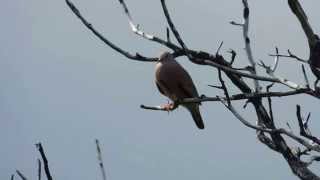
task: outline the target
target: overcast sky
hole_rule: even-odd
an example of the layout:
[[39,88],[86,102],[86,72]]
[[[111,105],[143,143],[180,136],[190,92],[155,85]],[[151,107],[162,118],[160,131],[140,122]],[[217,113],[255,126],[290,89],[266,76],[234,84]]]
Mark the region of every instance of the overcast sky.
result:
[[[257,140],[254,131],[245,127],[220,103],[204,103],[201,109],[206,128],[203,132],[197,129],[188,112],[183,107],[170,113],[143,110],[139,108],[140,104],[157,105],[166,103],[167,99],[159,94],[154,83],[154,64],[131,61],[110,49],[88,31],[68,8],[63,0],[14,0],[2,0],[0,8],[1,29],[0,38],[0,116],[1,120],[0,139],[0,179],[8,179],[17,168],[31,179],[35,179],[37,170],[36,161],[39,156],[34,144],[40,141],[44,146],[54,178],[60,180],[83,179],[101,179],[96,157],[94,139],[98,138],[101,143],[108,179],[113,180],[138,179],[145,180],[182,179],[187,180],[200,179],[204,180],[215,179],[292,179],[293,175],[285,161],[280,155],[268,149]],[[241,0],[194,0],[168,1],[169,10],[175,23],[187,45],[191,48],[215,52],[220,42],[225,41],[221,52],[226,57],[230,56],[225,52],[231,47],[238,52],[236,64],[242,67],[248,64],[243,49],[242,33],[240,28],[227,23],[232,20],[241,21],[242,11]],[[284,53],[288,49],[306,59],[308,55],[306,39],[297,20],[290,11],[285,0],[249,1],[251,9],[250,34],[255,59],[273,63],[268,54],[273,52],[276,45]],[[74,0],[74,2],[88,20],[111,41],[131,52],[139,52],[148,56],[158,56],[165,48],[136,36],[131,32],[126,18],[117,0]],[[165,37],[166,22],[159,1],[151,0],[126,0],[135,21],[147,32],[153,33],[161,37]],[[286,121],[296,130],[295,104],[300,103],[305,113],[312,112],[311,123],[316,134],[319,127],[319,101],[307,96],[299,96],[292,98],[274,99],[275,116],[278,126],[285,126]],[[217,84],[216,71],[211,68],[194,65],[182,58],[180,62],[190,72],[200,93],[209,96],[215,96],[222,93],[215,89],[209,88],[206,84]],[[299,62],[281,61],[278,74],[303,84]],[[303,5],[316,32],[320,32],[319,13],[320,2],[316,0],[303,1]],[[253,123],[256,119],[253,109],[250,105],[246,110],[239,108],[240,112]],[[232,88],[231,93],[237,93],[236,88]],[[244,102],[234,103],[241,107]],[[311,168],[319,169],[319,165]]]

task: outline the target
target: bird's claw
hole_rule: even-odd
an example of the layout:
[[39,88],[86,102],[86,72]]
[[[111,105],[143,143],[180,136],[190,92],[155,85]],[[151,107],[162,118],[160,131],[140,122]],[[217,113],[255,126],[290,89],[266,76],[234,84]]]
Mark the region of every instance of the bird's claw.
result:
[[173,107],[173,103],[166,103],[168,104],[161,105],[161,108],[168,112],[172,111]]
[[168,102],[167,104],[161,105],[161,108],[168,112],[169,112],[173,110],[177,107],[176,103],[172,102]]

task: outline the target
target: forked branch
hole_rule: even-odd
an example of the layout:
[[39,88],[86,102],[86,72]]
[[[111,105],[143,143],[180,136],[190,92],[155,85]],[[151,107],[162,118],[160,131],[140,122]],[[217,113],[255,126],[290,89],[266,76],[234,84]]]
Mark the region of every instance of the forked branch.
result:
[[80,12],[72,2],[68,0],[66,0],[66,2],[69,7],[72,11],[81,21],[88,29],[92,31],[93,35],[94,34],[107,45],[116,51],[123,55],[129,59],[140,61],[151,62],[157,61],[158,59],[159,58],[154,58],[146,57],[138,53],[135,54],[135,55],[128,52],[124,50],[110,41],[106,38],[99,32],[94,28],[92,24],[87,21],[81,14]]

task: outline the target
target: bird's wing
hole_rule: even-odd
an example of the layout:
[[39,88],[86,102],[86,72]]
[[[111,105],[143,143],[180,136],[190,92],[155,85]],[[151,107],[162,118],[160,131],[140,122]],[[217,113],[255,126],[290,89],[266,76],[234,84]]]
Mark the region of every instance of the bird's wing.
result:
[[191,89],[193,88],[188,87],[190,86],[185,84],[187,83],[178,83],[178,85],[177,85],[179,89],[180,94],[182,95],[180,96],[186,98],[190,98],[194,97],[193,92],[195,92]]
[[196,88],[188,72],[183,69],[182,68],[178,74],[177,73],[178,81],[178,87],[183,95],[182,97],[186,98],[190,98],[197,97],[199,96]]
[[162,88],[160,84],[159,85],[159,81],[158,83],[157,81],[155,82],[158,89],[161,94],[166,95],[164,91],[163,89],[162,91]]

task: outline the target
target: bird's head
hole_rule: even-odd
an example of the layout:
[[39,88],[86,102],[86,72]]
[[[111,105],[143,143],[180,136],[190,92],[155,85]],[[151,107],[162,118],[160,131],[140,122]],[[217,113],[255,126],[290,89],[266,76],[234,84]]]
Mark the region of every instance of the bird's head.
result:
[[173,59],[174,59],[173,55],[170,53],[166,51],[167,52],[163,52],[159,57],[158,61],[161,62],[169,61]]

